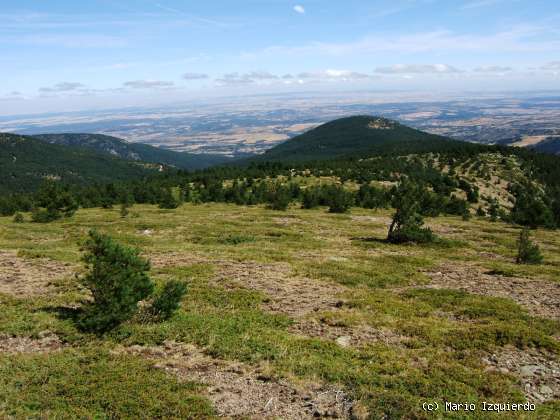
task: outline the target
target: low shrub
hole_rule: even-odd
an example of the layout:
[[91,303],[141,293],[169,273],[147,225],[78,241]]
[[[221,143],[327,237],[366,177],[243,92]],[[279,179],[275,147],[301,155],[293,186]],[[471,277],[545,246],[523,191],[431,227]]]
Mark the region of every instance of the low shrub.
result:
[[516,261],[519,264],[539,264],[543,262],[543,257],[537,244],[533,243],[530,238],[530,232],[528,228],[524,228],[521,232],[518,242],[518,255]]
[[168,320],[179,307],[181,301],[187,290],[187,286],[183,283],[178,281],[173,280],[166,283],[164,287],[159,294],[156,295],[150,307],[149,311],[153,316],[155,318],[159,320]]
[[94,230],[89,232],[89,238],[84,247],[86,252],[83,258],[88,270],[87,274],[81,278],[81,283],[91,292],[92,300],[84,305],[77,324],[84,330],[98,333],[102,333],[114,328],[134,315],[138,308],[138,302],[149,297],[153,293],[154,285],[147,273],[150,268],[150,263],[139,256],[139,250],[118,244],[110,237]]

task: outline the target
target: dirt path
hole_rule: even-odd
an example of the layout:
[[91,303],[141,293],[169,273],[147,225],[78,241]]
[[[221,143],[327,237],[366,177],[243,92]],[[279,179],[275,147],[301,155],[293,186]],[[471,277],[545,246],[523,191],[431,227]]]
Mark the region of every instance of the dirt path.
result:
[[502,276],[489,274],[479,267],[472,265],[462,265],[446,263],[436,271],[426,273],[432,279],[429,285],[419,287],[434,288],[446,288],[462,290],[470,293],[491,296],[509,298],[526,308],[532,315],[542,317],[554,319],[560,319],[560,284],[545,280]]
[[23,258],[17,256],[16,252],[0,250],[0,293],[8,294],[18,298],[42,295],[52,292],[51,286],[53,281],[72,275],[73,270],[70,265],[47,259],[35,259],[31,260]]
[[267,418],[296,419],[306,419],[325,417],[342,419],[349,418],[352,410],[352,403],[344,392],[331,385],[296,385],[284,379],[277,379],[267,374],[266,369],[215,359],[207,355],[195,346],[168,341],[161,346],[149,347],[135,346],[118,348],[114,352],[138,355],[154,362],[156,367],[167,371],[184,380],[198,382],[207,385],[207,396],[212,402],[219,416],[225,417],[259,419]]

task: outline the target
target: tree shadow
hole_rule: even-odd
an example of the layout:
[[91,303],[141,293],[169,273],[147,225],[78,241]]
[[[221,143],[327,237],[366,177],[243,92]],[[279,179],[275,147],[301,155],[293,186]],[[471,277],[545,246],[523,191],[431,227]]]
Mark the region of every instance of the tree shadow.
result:
[[368,237],[354,237],[349,239],[352,241],[360,242],[373,243],[378,243],[385,244],[389,243],[386,238]]
[[81,308],[62,306],[45,306],[47,307],[42,307],[37,310],[53,314],[58,318],[62,320],[66,320],[77,321],[83,311]]

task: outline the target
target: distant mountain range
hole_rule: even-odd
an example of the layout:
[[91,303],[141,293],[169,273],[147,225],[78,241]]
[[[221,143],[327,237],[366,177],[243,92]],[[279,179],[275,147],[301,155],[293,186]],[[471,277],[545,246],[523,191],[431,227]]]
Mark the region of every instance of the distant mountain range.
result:
[[[114,137],[96,134],[50,134],[31,136],[0,134],[0,192],[34,190],[45,177],[72,183],[106,182],[135,179],[155,173],[163,168],[200,169],[225,163],[238,164],[270,161],[299,162],[351,157],[359,158],[380,155],[404,155],[431,152],[441,152],[465,149],[475,152],[489,151],[489,146],[460,141],[411,128],[389,119],[369,116],[354,116],[331,121],[273,147],[263,154],[239,161],[219,155],[200,155],[177,152],[137,143],[130,143]],[[538,144],[537,150],[552,153],[560,146],[558,138]]]
[[233,159],[222,155],[206,154],[196,154],[174,151],[139,143],[129,143],[122,139],[110,136],[98,134],[64,133],[62,134],[49,134],[33,135],[34,138],[53,144],[75,147],[79,147],[92,150],[96,152],[108,154],[127,160],[148,162],[173,166],[180,169],[191,170],[202,169],[231,161]]

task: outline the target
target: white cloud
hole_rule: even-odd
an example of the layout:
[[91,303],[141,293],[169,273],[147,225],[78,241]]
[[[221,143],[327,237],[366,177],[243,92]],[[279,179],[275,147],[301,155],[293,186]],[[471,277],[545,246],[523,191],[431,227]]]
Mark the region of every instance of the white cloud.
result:
[[323,80],[332,81],[351,81],[364,80],[375,77],[370,75],[363,73],[347,70],[328,69],[323,71],[311,72],[306,72],[298,74],[297,78],[306,80],[313,79],[319,81]]
[[305,14],[305,8],[301,5],[295,5],[293,8],[294,11],[300,14]]
[[504,73],[512,71],[513,69],[512,67],[506,66],[493,65],[489,66],[481,66],[474,69],[473,71],[479,73]]
[[256,80],[272,80],[277,79],[280,77],[269,72],[265,71],[254,71],[243,76],[245,77]]
[[255,80],[249,77],[248,74],[240,74],[237,72],[232,73],[224,74],[221,78],[215,79],[219,86],[234,86],[245,85],[255,83]]
[[559,71],[560,69],[560,61],[553,61],[541,66],[541,70],[546,70]]
[[208,79],[209,76],[207,74],[201,73],[186,73],[181,77],[186,80],[199,80]]
[[246,85],[256,83],[269,83],[273,81],[280,79],[280,76],[271,73],[266,71],[252,71],[254,72],[244,73],[241,74],[237,72],[225,74],[220,78],[216,79],[217,83],[222,86],[227,86]]
[[168,81],[146,80],[136,80],[134,81],[130,81],[123,83],[123,86],[127,88],[139,89],[168,88],[173,87],[175,83]]
[[239,73],[237,72],[225,74],[222,77],[215,80],[219,86],[238,86],[254,84],[256,85],[287,84],[302,84],[308,82],[316,83],[325,82],[352,82],[378,78],[380,76],[367,74],[349,70],[329,69],[325,70],[310,72],[304,72],[297,74],[288,74],[278,75],[265,71],[256,71],[245,73]]
[[462,71],[450,65],[442,64],[397,64],[391,66],[381,67],[377,67],[375,70],[376,73],[387,74],[440,74],[459,73]]
[[74,82],[61,82],[51,87],[43,87],[39,89],[40,92],[45,93],[53,93],[66,92],[75,91],[86,87],[83,84]]

